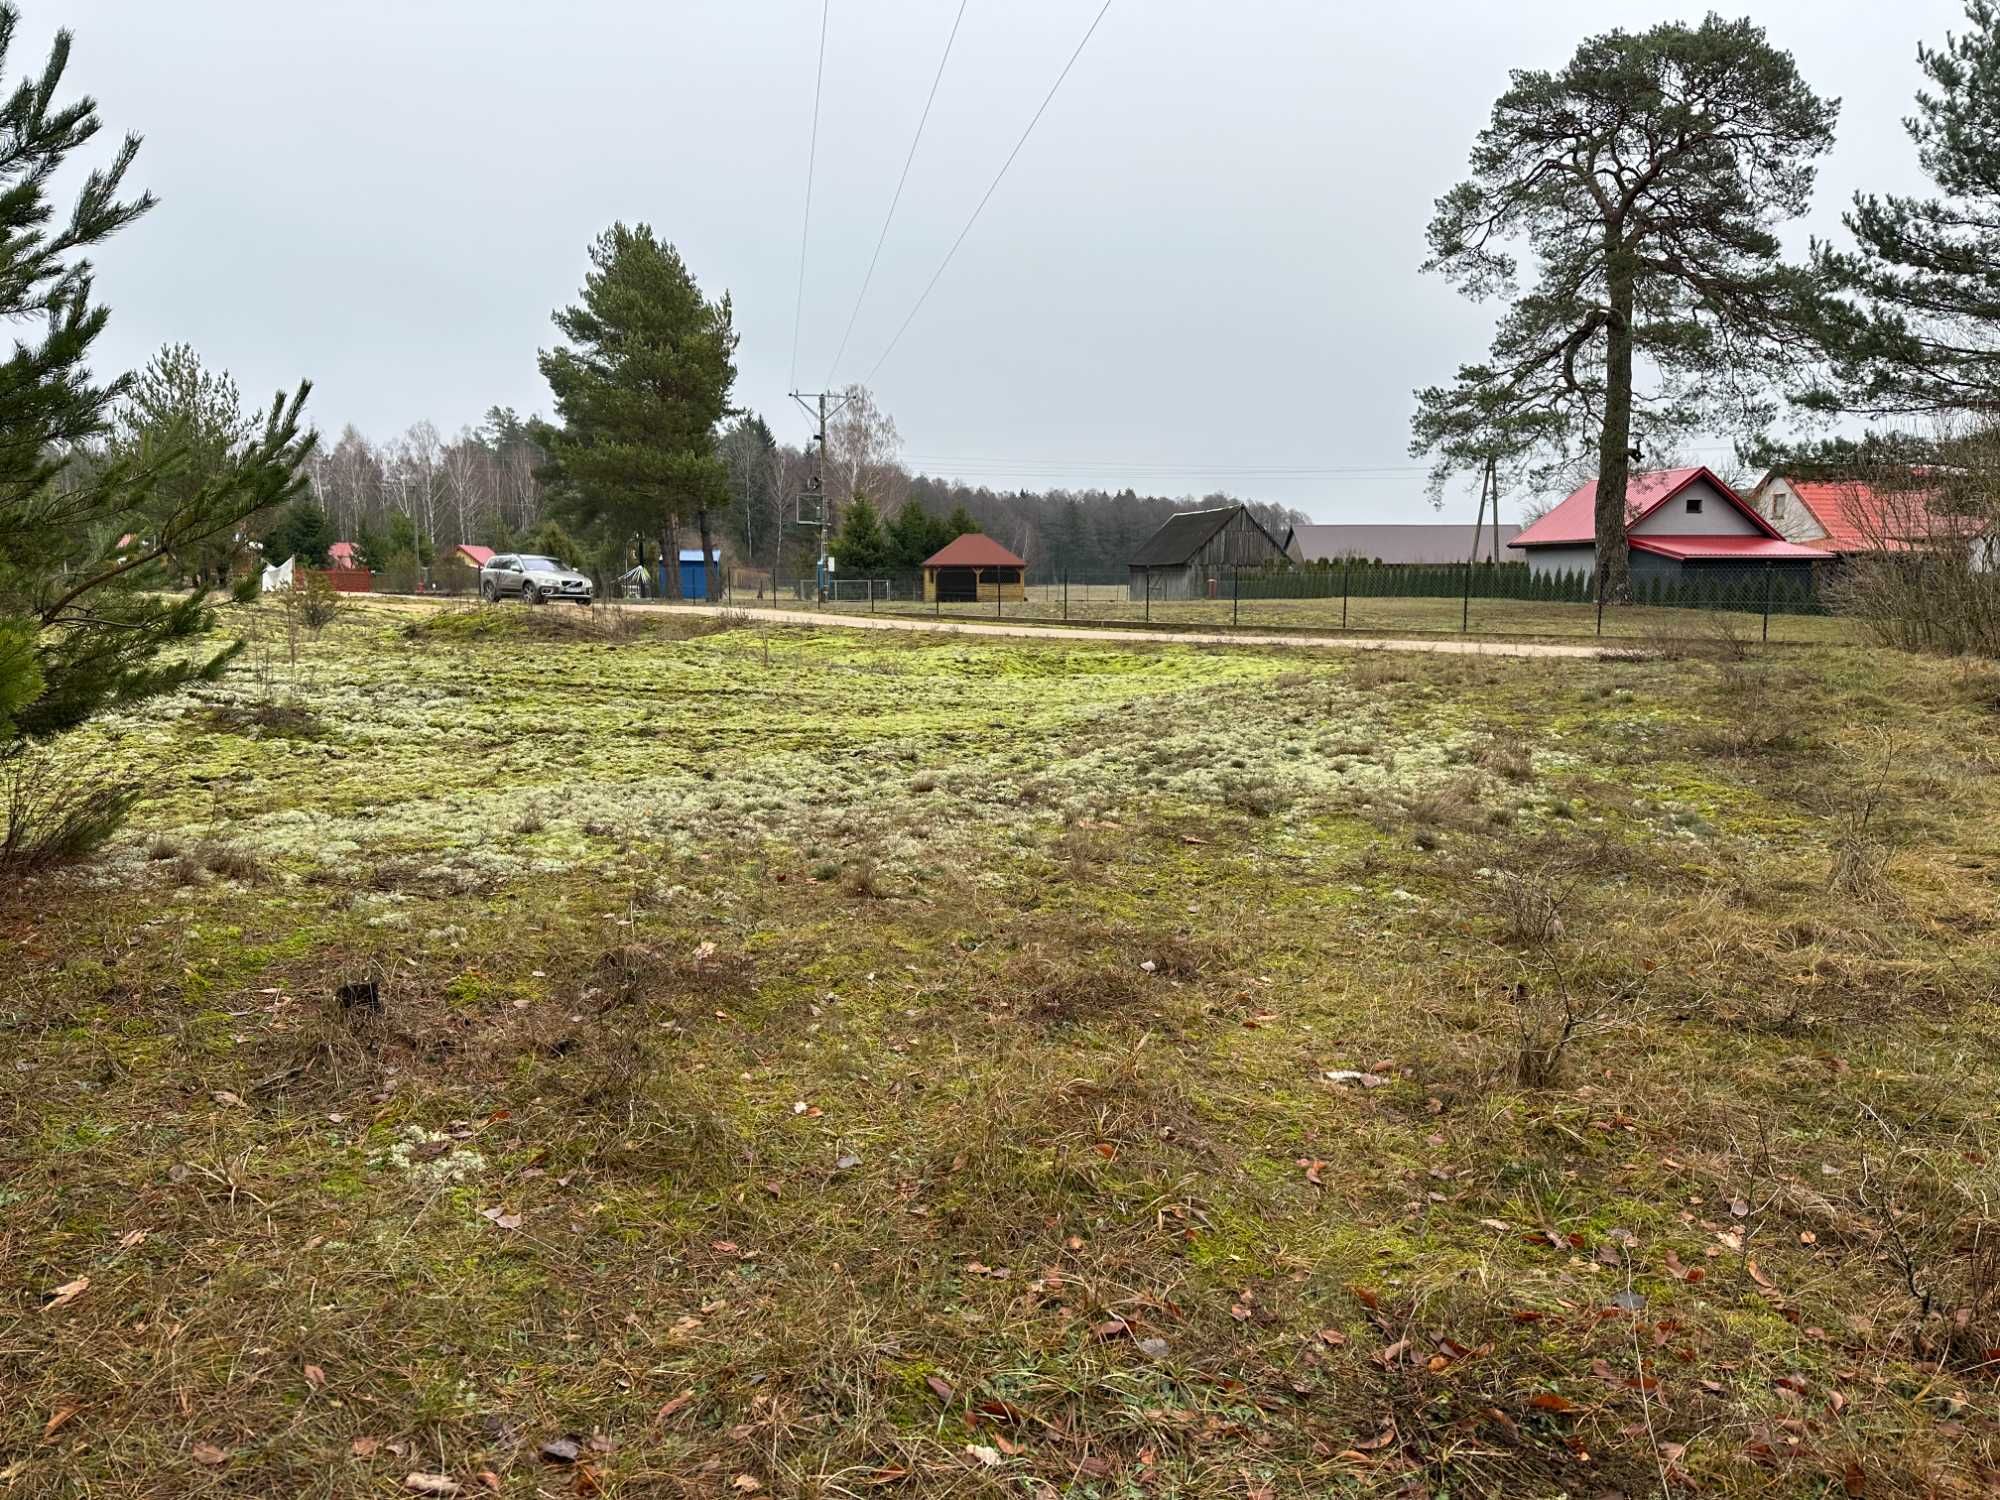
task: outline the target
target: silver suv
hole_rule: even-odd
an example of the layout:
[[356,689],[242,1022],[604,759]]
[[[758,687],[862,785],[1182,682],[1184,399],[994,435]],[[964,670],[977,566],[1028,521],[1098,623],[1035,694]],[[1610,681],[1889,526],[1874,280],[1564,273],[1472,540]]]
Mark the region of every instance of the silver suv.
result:
[[545,556],[529,554],[499,554],[491,558],[480,570],[480,592],[489,603],[513,594],[531,605],[560,599],[588,605],[592,602],[593,586],[589,578],[558,560]]

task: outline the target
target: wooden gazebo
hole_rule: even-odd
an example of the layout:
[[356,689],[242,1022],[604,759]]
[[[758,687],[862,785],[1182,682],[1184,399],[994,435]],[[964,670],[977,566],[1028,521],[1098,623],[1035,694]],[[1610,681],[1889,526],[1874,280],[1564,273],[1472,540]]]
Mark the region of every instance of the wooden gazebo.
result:
[[959,536],[922,563],[924,598],[925,602],[992,602],[996,600],[1025,600],[1025,560],[981,533],[969,533]]

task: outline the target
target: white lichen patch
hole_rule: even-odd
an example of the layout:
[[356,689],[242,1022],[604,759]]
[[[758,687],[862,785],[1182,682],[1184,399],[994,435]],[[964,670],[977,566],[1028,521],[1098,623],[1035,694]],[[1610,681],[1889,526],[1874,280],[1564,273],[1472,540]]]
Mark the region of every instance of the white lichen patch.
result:
[[434,1186],[463,1183],[483,1173],[486,1163],[485,1158],[447,1133],[429,1130],[417,1125],[401,1126],[394,1142],[383,1152],[371,1158],[371,1165],[408,1174],[413,1179]]

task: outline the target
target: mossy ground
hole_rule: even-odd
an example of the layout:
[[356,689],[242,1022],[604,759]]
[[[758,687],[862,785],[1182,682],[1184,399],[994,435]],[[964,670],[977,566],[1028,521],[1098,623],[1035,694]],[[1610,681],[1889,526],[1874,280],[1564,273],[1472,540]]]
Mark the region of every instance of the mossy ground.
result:
[[[229,679],[73,737],[63,753],[150,788],[127,836],[90,867],[21,884],[2,905],[5,1173],[0,1182],[0,1473],[23,1494],[390,1495],[410,1472],[451,1474],[470,1494],[1215,1494],[1984,1493],[1999,1462],[1994,985],[2000,974],[2000,681],[1974,668],[1841,648],[1732,661],[1541,661],[1058,645],[734,629],[696,639],[349,613],[297,657],[259,647]],[[1547,1087],[1516,1083],[1521,1034],[1561,999],[1620,1002],[1567,1047]],[[1856,839],[1889,863],[1879,881],[1836,890],[1828,875]],[[1523,938],[1522,891],[1549,893],[1561,931]],[[577,1469],[536,1457],[564,1433],[580,1440]],[[1884,811],[1864,826],[1856,788],[1880,784]]]

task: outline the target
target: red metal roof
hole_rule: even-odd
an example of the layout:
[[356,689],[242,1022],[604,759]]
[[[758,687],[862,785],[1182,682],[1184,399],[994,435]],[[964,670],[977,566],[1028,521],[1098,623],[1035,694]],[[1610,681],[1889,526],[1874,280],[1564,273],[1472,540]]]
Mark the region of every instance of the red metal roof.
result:
[[1734,535],[1666,535],[1662,536],[1629,536],[1630,548],[1678,560],[1695,559],[1793,560],[1824,561],[1827,555],[1825,551],[1771,537]]
[[[1631,475],[1627,489],[1627,531],[1699,479],[1707,481],[1763,534],[1777,539],[1781,534],[1707,467],[1700,466]],[[1514,547],[1549,545],[1585,545],[1595,542],[1596,480],[1577,489],[1507,545]]]
[[956,538],[923,562],[924,567],[1026,567],[1025,560],[982,533],[967,533]]
[[1863,482],[1791,481],[1791,489],[1828,534],[1808,544],[1819,551],[1832,553],[1906,550],[1931,538],[1939,529],[1929,511],[1926,493],[1902,490],[1879,492]]
[[460,544],[455,550],[472,562],[482,566],[491,560],[494,555],[494,548],[469,544]]
[[329,546],[328,553],[331,564],[338,568],[353,568],[355,564],[355,544],[347,541],[336,541]]

